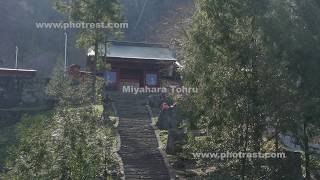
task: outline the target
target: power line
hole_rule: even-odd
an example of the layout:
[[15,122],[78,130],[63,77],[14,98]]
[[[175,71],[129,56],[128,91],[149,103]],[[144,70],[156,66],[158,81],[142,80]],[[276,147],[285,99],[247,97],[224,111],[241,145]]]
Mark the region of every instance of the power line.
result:
[[144,4],[141,11],[140,12],[137,22],[134,29],[136,29],[140,22],[144,13],[146,6],[148,2],[148,0],[145,0]]

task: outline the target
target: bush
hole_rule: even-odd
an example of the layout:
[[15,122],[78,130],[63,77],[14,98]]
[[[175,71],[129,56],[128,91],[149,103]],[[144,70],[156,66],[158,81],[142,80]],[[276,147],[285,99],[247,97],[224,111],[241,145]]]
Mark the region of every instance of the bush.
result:
[[18,145],[13,147],[7,165],[8,172],[4,175],[3,179],[86,179],[93,179],[106,178],[111,171],[117,171],[119,166],[117,161],[115,149],[116,143],[115,135],[112,129],[101,125],[101,121],[102,111],[94,103],[87,88],[92,83],[83,81],[78,84],[73,84],[71,80],[61,74],[61,71],[56,71],[55,77],[50,82],[47,89],[48,94],[58,99],[58,103],[52,115],[46,115],[26,116],[17,128],[18,132]]

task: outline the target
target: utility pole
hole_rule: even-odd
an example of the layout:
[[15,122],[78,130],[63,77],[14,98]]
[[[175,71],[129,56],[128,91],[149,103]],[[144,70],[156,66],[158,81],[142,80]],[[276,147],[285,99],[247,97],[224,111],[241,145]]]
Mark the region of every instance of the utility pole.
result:
[[18,55],[19,49],[17,45],[16,47],[16,52],[15,65],[15,69],[18,69]]
[[65,37],[65,61],[64,59],[65,62],[64,63],[65,73],[67,73],[67,50],[68,40],[68,36],[67,32],[64,33]]

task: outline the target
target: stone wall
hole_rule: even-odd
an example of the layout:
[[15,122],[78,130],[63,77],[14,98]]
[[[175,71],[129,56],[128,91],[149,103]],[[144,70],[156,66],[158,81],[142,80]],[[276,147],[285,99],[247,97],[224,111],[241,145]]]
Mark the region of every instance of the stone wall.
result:
[[46,97],[45,92],[45,88],[47,83],[47,79],[42,79],[29,77],[15,76],[0,76],[0,141],[0,174],[4,169],[4,162],[8,155],[8,150],[10,146],[14,144],[16,140],[16,136],[14,130],[17,123],[21,121],[21,117],[25,114],[36,114],[43,111],[47,110],[52,107],[52,101]]
[[4,77],[0,77],[0,108],[4,109],[15,108],[19,107],[20,108],[27,107],[29,108],[35,106],[39,106],[46,105],[48,99],[45,94],[45,87],[48,80],[44,79],[36,78],[31,78],[11,76]]

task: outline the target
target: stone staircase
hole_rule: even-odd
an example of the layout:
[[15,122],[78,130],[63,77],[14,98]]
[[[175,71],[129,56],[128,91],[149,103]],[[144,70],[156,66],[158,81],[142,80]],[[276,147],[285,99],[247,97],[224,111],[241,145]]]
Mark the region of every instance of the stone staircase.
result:
[[125,176],[125,179],[129,180],[140,179],[168,180],[170,179],[167,167],[166,166],[162,154],[160,153],[158,141],[154,130],[151,124],[151,120],[145,106],[147,102],[147,99],[145,95],[135,95],[118,93],[113,93],[111,96],[117,110],[120,118],[118,127],[118,131],[120,135],[121,143],[121,147],[119,153],[122,159]]

